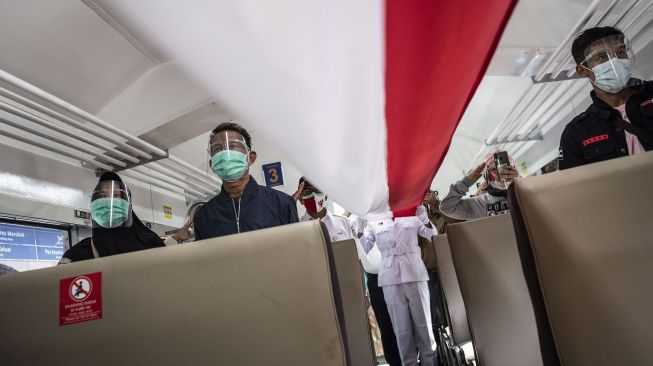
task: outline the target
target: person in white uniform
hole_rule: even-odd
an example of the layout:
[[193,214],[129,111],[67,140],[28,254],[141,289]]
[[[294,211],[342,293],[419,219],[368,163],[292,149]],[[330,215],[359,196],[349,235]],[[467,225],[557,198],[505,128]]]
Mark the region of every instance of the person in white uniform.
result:
[[299,181],[298,191],[294,195],[305,208],[307,212],[300,218],[300,222],[312,220],[319,220],[325,224],[330,237],[331,242],[341,241],[354,238],[352,232],[351,225],[349,219],[343,216],[333,214],[326,209],[327,198],[326,195],[314,186],[302,176]]
[[362,235],[366,222],[364,219],[356,220],[354,227],[348,217],[334,214],[328,211],[326,206],[327,196],[302,176],[299,181],[299,185],[297,191],[293,194],[293,198],[301,203],[305,207],[306,212],[300,219],[300,221],[319,220],[325,224],[327,228],[331,242],[353,239],[356,243],[356,247],[360,261],[365,271],[369,273],[378,273],[378,269],[381,261],[381,255],[377,248],[372,245],[365,249],[360,239]]
[[433,366],[437,364],[436,345],[431,323],[429,292],[427,283],[429,279],[427,271],[421,258],[418,242],[418,235],[430,240],[435,231],[428,218],[425,208],[421,205],[416,208],[416,216],[392,218],[391,211],[381,217],[368,217],[364,235],[367,248],[375,244],[383,255],[378,277],[378,286],[382,288],[396,338],[403,366],[416,366],[419,352],[420,366]]

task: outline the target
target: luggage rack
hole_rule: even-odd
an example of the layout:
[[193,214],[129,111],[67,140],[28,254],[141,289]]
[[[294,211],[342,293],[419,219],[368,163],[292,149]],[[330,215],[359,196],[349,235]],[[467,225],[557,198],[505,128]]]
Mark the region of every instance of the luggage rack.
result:
[[216,177],[154,145],[119,129],[95,116],[9,73],[0,69],[0,81],[13,90],[0,86],[0,117],[0,126],[7,126],[28,134],[17,134],[0,127],[0,135],[78,161],[83,167],[95,170],[97,176],[105,171],[113,171],[130,178],[185,197],[190,201],[205,200],[219,192],[222,182]]

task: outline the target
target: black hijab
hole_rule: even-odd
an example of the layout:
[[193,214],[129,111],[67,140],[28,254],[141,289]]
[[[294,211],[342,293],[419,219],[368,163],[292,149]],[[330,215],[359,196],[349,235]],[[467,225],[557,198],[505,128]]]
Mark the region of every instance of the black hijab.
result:
[[[165,246],[164,243],[158,235],[144,225],[132,210],[130,210],[132,224],[128,227],[105,228],[101,227],[93,227],[92,232],[92,236],[93,244],[101,257]],[[99,189],[102,181],[118,181],[122,183],[121,178],[116,174],[112,172],[106,172],[101,176],[96,189]]]

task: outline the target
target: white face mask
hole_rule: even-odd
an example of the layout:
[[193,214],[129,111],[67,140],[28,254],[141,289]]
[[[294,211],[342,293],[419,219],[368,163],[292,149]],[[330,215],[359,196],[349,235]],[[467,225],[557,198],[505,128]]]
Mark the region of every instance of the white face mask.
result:
[[592,83],[602,90],[609,93],[617,93],[625,88],[631,76],[630,61],[629,59],[624,59],[614,58],[592,68],[595,78],[594,82]]

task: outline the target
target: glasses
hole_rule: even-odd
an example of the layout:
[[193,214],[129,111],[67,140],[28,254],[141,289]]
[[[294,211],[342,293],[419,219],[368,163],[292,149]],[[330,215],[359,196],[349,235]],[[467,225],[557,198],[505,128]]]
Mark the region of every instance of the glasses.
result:
[[587,56],[583,63],[587,64],[591,64],[595,65],[600,64],[607,62],[611,59],[617,58],[622,59],[629,59],[631,55],[630,49],[626,44],[622,44],[614,47],[608,47],[601,49],[593,51]]
[[225,150],[230,151],[237,151],[246,154],[249,152],[247,145],[243,142],[235,140],[236,141],[229,141],[228,143],[224,142],[217,142],[210,145],[208,151],[212,157],[213,156]]
[[92,192],[91,197],[91,202],[95,201],[95,200],[103,198],[120,199],[129,200],[128,191],[120,189],[118,190],[101,190],[103,189]]

